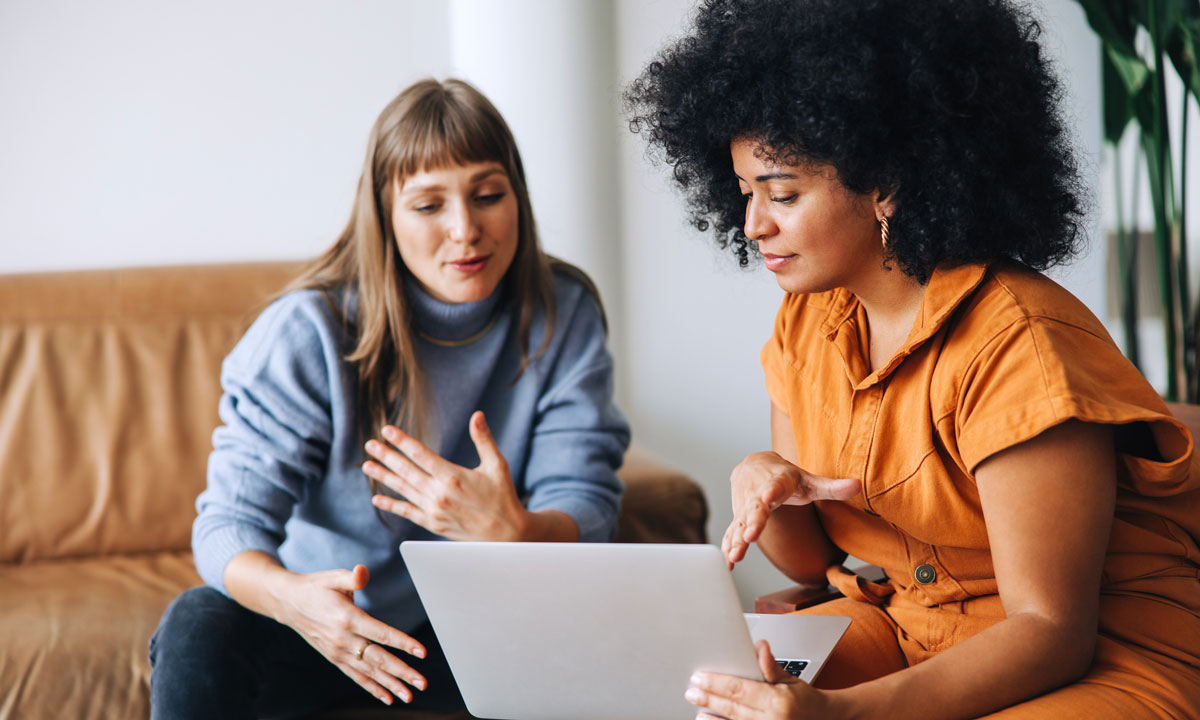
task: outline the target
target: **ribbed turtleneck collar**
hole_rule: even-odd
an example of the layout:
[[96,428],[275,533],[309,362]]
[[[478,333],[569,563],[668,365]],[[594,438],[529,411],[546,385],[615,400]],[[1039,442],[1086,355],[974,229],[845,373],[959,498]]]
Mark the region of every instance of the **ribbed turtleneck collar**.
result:
[[406,273],[404,287],[416,328],[425,334],[438,340],[457,341],[468,338],[484,329],[494,316],[503,291],[503,282],[486,298],[475,302],[457,303],[444,302],[435,298],[423,289],[418,281],[410,274]]

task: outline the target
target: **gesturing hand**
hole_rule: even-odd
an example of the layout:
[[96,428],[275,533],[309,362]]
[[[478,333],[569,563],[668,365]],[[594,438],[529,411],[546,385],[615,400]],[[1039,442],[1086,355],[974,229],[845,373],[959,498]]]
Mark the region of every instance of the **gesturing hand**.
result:
[[759,682],[728,675],[698,672],[691,677],[685,699],[703,709],[697,715],[697,720],[716,720],[715,714],[734,720],[787,720],[793,718],[829,718],[827,696],[786,673],[776,664],[766,640],[760,640],[756,645],[758,661],[766,682]]
[[426,686],[425,678],[390,652],[387,648],[398,648],[418,658],[425,658],[426,649],[413,638],[374,618],[353,603],[353,593],[364,588],[369,580],[367,567],[359,565],[352,570],[335,570],[295,575],[279,598],[281,605],[276,619],[294,629],[311,645],[355,682],[386,704],[392,704],[392,694],[406,702],[411,702],[412,692],[404,683],[423,690]]
[[366,443],[366,451],[377,460],[364,463],[363,472],[404,497],[400,499],[378,494],[372,500],[376,507],[403,517],[439,535],[455,540],[515,541],[523,538],[529,516],[516,494],[507,463],[495,442],[482,412],[476,411],[469,420],[469,431],[480,458],[480,465],[472,470],[447,461],[411,436],[390,425],[382,429],[383,436],[393,447],[374,441]]
[[858,493],[861,484],[855,479],[832,479],[816,475],[803,470],[774,452],[758,452],[747,456],[731,473],[731,486],[733,519],[723,536],[721,546],[730,566],[743,559],[750,543],[755,542],[761,534],[772,512],[783,504],[804,505],[816,500],[846,500]]

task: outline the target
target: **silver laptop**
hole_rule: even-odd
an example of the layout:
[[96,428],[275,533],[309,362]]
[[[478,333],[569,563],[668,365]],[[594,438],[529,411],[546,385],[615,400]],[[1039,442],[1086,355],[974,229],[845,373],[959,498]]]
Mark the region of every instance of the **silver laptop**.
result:
[[401,552],[469,711],[477,717],[510,720],[663,720],[693,718],[697,709],[683,699],[692,671],[706,670],[761,680],[752,641],[766,637],[775,655],[804,681],[812,681],[848,625],[850,618],[783,615],[743,615],[732,578],[719,549],[710,545],[418,542],[403,542]]

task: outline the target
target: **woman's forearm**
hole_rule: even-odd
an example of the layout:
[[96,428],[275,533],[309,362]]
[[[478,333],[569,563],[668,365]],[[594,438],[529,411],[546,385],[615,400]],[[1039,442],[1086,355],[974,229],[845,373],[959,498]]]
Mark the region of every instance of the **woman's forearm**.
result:
[[761,551],[781,572],[794,581],[804,583],[825,581],[827,567],[845,557],[845,553],[841,551],[831,542],[821,526],[813,504],[800,506],[784,505],[773,511],[767,524],[757,543]]
[[578,542],[580,533],[578,527],[573,519],[565,513],[557,510],[543,510],[539,511],[525,511],[521,528],[519,532],[519,540],[529,542]]
[[1096,637],[1094,628],[1065,628],[1037,615],[1028,614],[1012,616],[943,652],[910,668],[843,690],[828,691],[838,718],[874,718],[886,716],[892,720],[958,720],[979,717],[1034,697],[1078,679],[1091,666]]
[[295,574],[284,568],[275,557],[260,551],[252,550],[239,553],[230,560],[225,569],[223,579],[226,589],[231,597],[245,608],[281,622],[280,600],[285,594],[284,588]]

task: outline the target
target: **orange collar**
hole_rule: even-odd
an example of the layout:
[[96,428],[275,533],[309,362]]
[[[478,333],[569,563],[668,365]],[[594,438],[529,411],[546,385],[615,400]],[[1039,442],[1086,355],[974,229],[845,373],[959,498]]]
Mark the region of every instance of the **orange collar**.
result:
[[929,280],[913,326],[903,345],[888,362],[872,373],[868,373],[866,361],[866,339],[862,329],[865,325],[865,314],[857,297],[841,288],[830,292],[830,304],[824,321],[821,326],[821,334],[837,348],[845,363],[848,376],[856,389],[863,389],[886,379],[902,361],[932,337],[948,320],[955,311],[980,285],[988,273],[989,267],[985,265],[965,265],[935,269]]

